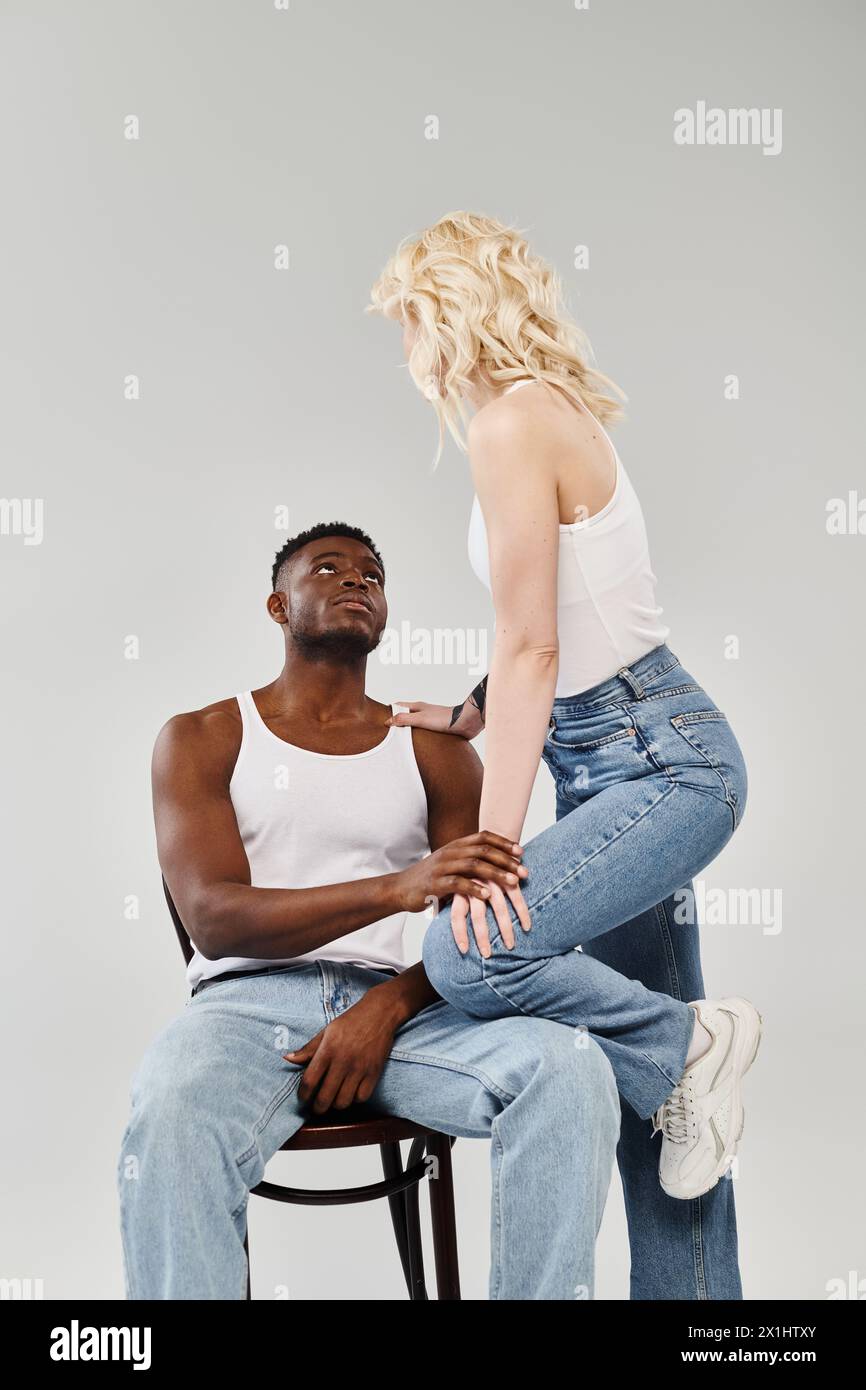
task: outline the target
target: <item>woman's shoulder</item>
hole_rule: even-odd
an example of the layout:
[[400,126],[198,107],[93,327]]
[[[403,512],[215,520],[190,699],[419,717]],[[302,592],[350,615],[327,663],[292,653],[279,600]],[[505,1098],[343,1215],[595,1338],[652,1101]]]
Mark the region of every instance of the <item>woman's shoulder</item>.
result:
[[470,445],[497,442],[529,426],[534,430],[547,417],[552,421],[552,413],[538,411],[541,405],[550,403],[549,393],[536,382],[522,390],[499,395],[477,410],[470,421],[467,432],[467,441]]
[[510,461],[524,466],[530,449],[535,466],[542,465],[546,457],[553,459],[562,439],[562,425],[546,390],[534,384],[523,390],[499,396],[482,406],[471,419],[467,432],[467,448],[473,465],[505,466]]
[[589,414],[578,409],[566,394],[545,381],[536,381],[522,389],[501,394],[485,404],[472,416],[467,432],[468,448],[498,447],[513,439],[523,442],[531,437],[536,455],[547,444],[552,448],[573,447],[576,436],[589,435],[595,428],[595,422]]

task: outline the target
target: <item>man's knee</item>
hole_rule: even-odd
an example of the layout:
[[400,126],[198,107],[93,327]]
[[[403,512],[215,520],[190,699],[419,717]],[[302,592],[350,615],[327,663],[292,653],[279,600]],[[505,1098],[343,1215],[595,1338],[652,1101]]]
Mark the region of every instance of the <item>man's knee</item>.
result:
[[620,1115],[619,1098],[613,1069],[603,1050],[586,1030],[548,1019],[533,1018],[526,1021],[537,1026],[533,1041],[538,1056],[543,1059],[547,1067],[562,1090],[575,1100],[580,1113],[587,1115],[593,1113],[615,1119],[618,1126]]
[[219,1084],[207,1059],[192,1045],[182,1016],[166,1028],[148,1047],[134,1072],[130,1087],[131,1110],[124,1135],[119,1165],[120,1176],[128,1176],[130,1169],[138,1169],[137,1177],[146,1161],[153,1174],[168,1167],[181,1171],[197,1156],[203,1156],[209,1147],[222,1145],[227,1137],[219,1100]]
[[488,1035],[496,1040],[496,1055],[502,1065],[497,1077],[501,1088],[515,1095],[532,1090],[563,1134],[570,1129],[579,1134],[591,1130],[615,1146],[620,1124],[620,1103],[613,1069],[601,1047],[587,1032],[556,1021],[525,1015],[480,1022],[478,1026],[493,1031]]

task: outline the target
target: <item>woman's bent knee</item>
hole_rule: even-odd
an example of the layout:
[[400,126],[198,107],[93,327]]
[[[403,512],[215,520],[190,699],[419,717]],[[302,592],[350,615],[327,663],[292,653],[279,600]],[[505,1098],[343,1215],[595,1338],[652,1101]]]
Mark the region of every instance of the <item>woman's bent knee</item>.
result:
[[471,1013],[483,1007],[484,998],[489,992],[483,981],[480,956],[471,943],[469,952],[464,956],[459,949],[451,931],[449,906],[434,919],[424,937],[422,945],[422,959],[426,975],[441,997],[464,1012]]

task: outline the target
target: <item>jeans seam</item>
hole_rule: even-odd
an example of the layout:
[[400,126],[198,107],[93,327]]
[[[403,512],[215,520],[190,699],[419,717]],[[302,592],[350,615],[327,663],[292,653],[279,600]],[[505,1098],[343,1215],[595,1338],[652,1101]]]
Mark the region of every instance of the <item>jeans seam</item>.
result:
[[634,734],[635,730],[632,726],[599,739],[581,743],[571,743],[563,742],[554,738],[552,733],[547,734],[548,742],[555,747],[578,752],[589,752],[619,741]]
[[615,835],[597,848],[572,870],[554,884],[541,898],[526,904],[530,914],[558,892],[566,884],[576,877],[594,858],[614,844],[664,800],[676,787],[676,783],[671,778],[664,790],[646,807],[632,819]]
[[692,1203],[692,1232],[695,1263],[695,1273],[698,1295],[698,1299],[708,1299],[706,1283],[703,1249],[702,1198],[697,1196]]
[[396,1048],[392,1048],[389,1054],[388,1061],[395,1060],[436,1067],[452,1072],[458,1072],[476,1080],[507,1104],[511,1104],[516,1098],[514,1093],[509,1093],[484,1072],[477,1068],[459,1062],[453,1059]]
[[681,1076],[675,1079],[670,1077],[666,1071],[658,1062],[655,1058],[641,1049],[641,1054],[645,1060],[653,1065],[668,1085],[671,1091],[680,1082]]
[[491,1233],[491,1256],[493,1252],[494,1241],[496,1249],[496,1280],[495,1285],[490,1292],[492,1301],[498,1293],[501,1283],[502,1261],[501,1181],[501,1166],[504,1156],[504,1150],[496,1130],[495,1131],[495,1120],[491,1127],[491,1140],[497,1151],[497,1160],[493,1185],[494,1232]]
[[234,1159],[238,1168],[249,1160],[258,1150],[260,1135],[278,1108],[289,1096],[299,1083],[301,1074],[300,1070],[289,1077],[268,1104],[253,1127],[254,1140],[242,1154]]
[[[691,1224],[696,1283],[699,1300],[707,1298],[703,1245],[702,1206],[700,1196],[692,1201]],[[660,927],[664,947],[669,966],[669,973],[674,997],[682,999],[672,942],[666,904],[666,900],[656,905],[656,912]]]
[[660,691],[653,692],[626,702],[630,704],[644,705],[649,701],[661,699],[676,695],[702,691],[703,687],[695,683],[688,683],[679,686],[668,687]]
[[[486,985],[495,996],[522,1017],[534,1017],[535,1015],[527,1013],[519,1004],[509,998],[498,989],[492,978],[488,978],[484,971],[488,968],[483,956],[480,961],[481,975],[478,983]],[[541,957],[537,963],[536,977],[549,967],[560,956],[556,955],[547,958]],[[501,939],[497,926],[494,930],[497,934],[493,939]]]
[[[712,756],[702,749],[699,742],[695,742],[687,736],[683,727],[676,726],[671,719],[672,725],[687,744],[705,760],[707,766],[714,771],[722,787],[724,798],[731,812],[733,823],[733,829],[736,830],[738,824],[737,815],[737,799],[724,775],[718,759],[714,761]],[[693,790],[707,790],[697,787],[693,786]]]
[[[132,1265],[130,1261],[125,1230],[126,1218],[123,1195],[121,1193],[120,1204],[121,1209],[120,1216],[120,1224],[121,1244],[124,1262],[126,1294],[129,1300],[134,1300],[135,1296],[132,1281]],[[122,1181],[128,1182],[130,1179],[123,1177]]]
[[669,664],[645,679],[647,687],[660,678],[668,672],[681,664],[678,657],[671,653],[673,659]]
[[[670,767],[658,759],[652,752],[645,735],[639,724],[635,721],[636,732],[649,760],[657,770],[665,775],[672,787],[676,786],[710,796],[715,800],[719,799],[706,787],[680,776],[675,776]],[[713,764],[702,750],[685,737],[680,728],[676,730],[689,746],[703,758],[707,767],[716,773],[723,790],[723,799],[731,812],[734,831],[739,824],[737,816],[737,800],[717,766]]]
[[[598,714],[630,707],[634,705],[641,706],[651,701],[679,694],[703,691],[703,687],[696,683],[689,683],[638,696],[632,691],[618,699],[581,705],[576,705],[565,710],[559,709],[559,718],[580,717],[587,713]],[[553,717],[558,717],[555,701],[550,711]]]
[[682,996],[676,966],[676,960],[664,901],[656,905],[656,912],[659,923],[661,938],[668,966],[672,997],[682,1000]]

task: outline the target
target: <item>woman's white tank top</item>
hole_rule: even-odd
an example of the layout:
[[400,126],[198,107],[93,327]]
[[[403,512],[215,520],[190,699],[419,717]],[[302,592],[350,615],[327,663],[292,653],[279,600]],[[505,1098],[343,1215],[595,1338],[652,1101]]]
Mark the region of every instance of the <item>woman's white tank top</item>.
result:
[[[427,796],[415,757],[411,726],[390,726],[384,739],[372,749],[355,754],[331,755],[303,749],[284,741],[267,727],[249,691],[237,696],[243,724],[242,741],[230,782],[230,795],[250,867],[253,887],[306,888],[399,872],[429,853]],[[195,948],[186,976],[192,989],[202,979],[228,971],[323,959],[404,971],[403,930],[408,913],[399,912],[369,924],[300,955],[278,959],[226,957],[210,961]],[[406,707],[392,703],[393,714]]]
[[[584,405],[611,447],[617,471],[613,495],[601,510],[587,519],[560,525],[557,608],[559,663],[555,699],[584,692],[666,641],[670,631],[655,600],[656,577],[651,568],[647,535],[640,502],[610,437]],[[490,589],[488,543],[483,514],[476,494],[473,501],[468,534],[469,561],[478,578]],[[533,377],[513,383],[505,393],[533,383]]]

